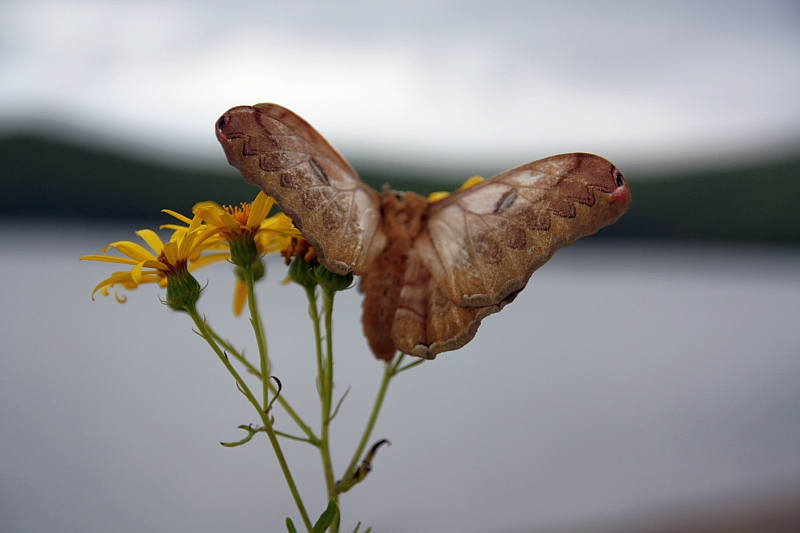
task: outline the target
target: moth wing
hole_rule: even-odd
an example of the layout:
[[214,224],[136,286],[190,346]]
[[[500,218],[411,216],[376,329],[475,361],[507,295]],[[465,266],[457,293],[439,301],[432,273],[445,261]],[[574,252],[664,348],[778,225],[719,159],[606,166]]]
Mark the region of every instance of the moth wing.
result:
[[311,125],[291,111],[275,104],[258,104],[254,106],[238,106],[227,111],[217,122],[216,133],[230,164],[240,171],[245,180],[258,186],[268,195],[274,197],[281,208],[294,222],[315,249],[320,260],[328,269],[338,274],[354,273],[361,274],[385,245],[385,237],[381,229],[380,199],[378,193],[360,181],[354,169]]
[[401,352],[427,359],[434,359],[438,353],[457,349],[463,346],[473,338],[483,318],[499,311],[516,297],[517,293],[513,293],[497,304],[479,307],[468,307],[458,305],[444,295],[437,282],[426,268],[417,248],[412,248],[409,254],[408,264],[392,326],[392,339],[394,346]]
[[414,245],[441,291],[447,299],[461,307],[484,307],[497,305],[522,289],[533,272],[551,258],[555,251],[614,222],[629,206],[631,198],[627,183],[611,162],[594,155],[577,153],[559,155],[533,162],[502,173],[473,187],[456,193],[430,205],[427,232],[420,235]]

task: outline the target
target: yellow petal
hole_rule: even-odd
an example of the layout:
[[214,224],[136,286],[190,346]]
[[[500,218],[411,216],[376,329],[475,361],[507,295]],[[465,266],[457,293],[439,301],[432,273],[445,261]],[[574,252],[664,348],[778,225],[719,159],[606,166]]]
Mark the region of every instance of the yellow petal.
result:
[[202,256],[190,262],[189,270],[191,271],[208,265],[217,262],[230,259],[230,253],[216,253],[212,254],[207,254]]
[[197,231],[193,231],[186,234],[183,238],[179,240],[178,253],[178,259],[188,259],[192,252],[194,243],[198,233]]
[[217,206],[214,207],[206,205],[201,205],[194,208],[195,215],[210,224],[219,227],[227,227],[226,222],[220,217],[223,213],[222,209]]
[[[99,290],[105,287],[113,285],[117,283],[122,283],[126,281],[132,281],[131,277],[129,272],[116,272],[106,279],[101,282],[93,289],[91,297],[94,301],[94,294]],[[108,293],[107,288],[102,294],[107,295]]]
[[155,260],[156,256],[145,248],[138,244],[130,241],[118,241],[107,245],[102,252],[106,253],[109,248],[114,248],[134,259],[138,261],[142,261],[150,259]]
[[222,239],[218,234],[220,228],[209,227],[210,231],[208,236],[205,235],[205,229],[197,239],[202,242],[202,250],[228,250],[228,243]]
[[88,260],[104,262],[117,263],[127,264],[134,265],[140,262],[133,259],[114,256],[100,255],[90,255],[86,256],[82,256],[79,260]]
[[177,212],[167,209],[163,209],[162,212],[166,213],[178,219],[187,224],[191,224],[191,219]]
[[463,185],[458,188],[458,190],[462,190],[470,188],[484,181],[484,178],[478,175],[475,175],[465,181]]
[[175,231],[188,232],[188,228],[184,226],[180,226],[176,224],[164,224],[159,226],[159,229],[167,229]]
[[115,291],[115,299],[118,303],[123,304],[127,301],[127,296],[124,295],[120,295],[119,290],[119,286]]
[[193,231],[203,226],[203,221],[202,217],[195,215],[191,221],[190,225],[189,226],[189,231]]
[[429,202],[434,202],[439,201],[449,196],[450,194],[449,192],[443,191],[439,191],[431,193],[430,193],[427,198]]
[[291,237],[280,234],[268,234],[262,233],[257,235],[256,242],[260,252],[263,254],[268,254],[278,252],[283,249],[288,247],[291,241]]
[[275,242],[271,242],[263,246],[259,246],[260,253],[266,255],[280,252],[283,249],[287,247],[287,245],[283,245]]
[[268,214],[274,204],[275,200],[262,192],[258,194],[251,207],[246,224],[247,227],[252,229],[258,227]]
[[151,268],[155,269],[159,271],[166,271],[170,270],[170,267],[159,261],[152,260],[148,260],[140,263],[142,267],[147,268]]
[[[484,181],[484,178],[478,175],[474,175],[463,183],[456,191],[464,190],[472,187]],[[445,191],[438,191],[429,194],[427,198],[430,203],[442,200],[450,195],[450,193]]]
[[261,224],[261,230],[264,231],[268,230],[271,232],[278,233],[292,237],[301,237],[302,235],[300,231],[295,227],[291,219],[283,213],[279,213],[265,220]]
[[144,229],[136,232],[136,234],[146,242],[154,252],[157,256],[160,253],[164,245],[160,237],[153,231],[149,229]]
[[159,272],[143,271],[142,274],[142,279],[140,284],[149,283],[161,283],[162,280],[166,282],[167,277]]
[[237,279],[235,288],[234,293],[233,308],[233,312],[235,316],[240,316],[243,310],[245,304],[247,300],[248,291],[247,286],[243,281]]
[[[180,259],[188,259],[197,255],[204,247],[204,241],[214,236],[221,229],[211,226],[202,226],[186,234],[180,242],[179,251],[179,255]],[[210,244],[213,246],[215,243],[213,240]]]
[[239,229],[242,225],[238,222],[234,216],[227,212],[220,213],[220,217],[224,224],[228,228],[235,229]]
[[[220,247],[223,245],[223,241],[218,235],[222,228],[210,226],[204,226],[198,233],[195,239],[195,248],[202,246],[203,247]],[[209,242],[205,241],[209,240]]]
[[162,250],[167,260],[171,266],[177,266],[178,262],[178,244],[175,240],[171,240],[165,244],[163,250]]
[[199,202],[194,205],[192,209],[193,214],[196,211],[201,208],[205,209],[209,209],[215,212],[220,212],[224,210],[220,205],[215,202],[211,201],[205,201],[203,202]]
[[141,282],[142,278],[142,270],[143,264],[139,263],[131,270],[130,275],[132,280],[137,284]]

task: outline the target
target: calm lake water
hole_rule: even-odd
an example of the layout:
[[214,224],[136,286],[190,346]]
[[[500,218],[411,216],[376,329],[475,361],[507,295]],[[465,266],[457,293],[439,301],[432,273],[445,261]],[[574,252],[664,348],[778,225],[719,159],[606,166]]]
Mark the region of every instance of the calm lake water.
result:
[[[399,376],[392,384],[373,439],[389,438],[392,446],[380,450],[369,478],[343,497],[344,530],[351,531],[358,520],[380,532],[521,532],[573,526],[675,504],[800,483],[800,249],[594,242],[588,239],[561,252],[535,275],[518,299],[499,314],[486,319],[472,343]],[[0,530],[9,532],[280,531],[287,514],[299,520],[266,439],[260,434],[245,446],[229,450],[218,443],[242,438],[238,425],[255,422],[254,414],[214,355],[191,330],[188,318],[159,304],[163,292],[151,286],[128,293],[128,303],[120,306],[111,298],[89,299],[91,288],[114,270],[113,265],[77,262],[79,255],[97,253],[110,241],[134,238],[131,228],[46,224],[7,226],[0,238],[0,332],[4,346],[0,367]],[[259,291],[276,375],[284,382],[284,396],[317,427],[312,333],[302,290],[278,284],[285,272],[281,262],[270,261],[268,278]],[[353,289],[337,297],[335,315],[336,395],[352,387],[333,428],[335,466],[339,476],[356,445],[383,370],[368,352],[360,330],[360,297]],[[209,283],[200,305],[213,326],[255,355],[247,319],[234,319],[229,311],[233,281],[228,264],[200,271],[198,278]],[[286,441],[284,448],[313,517],[325,507],[318,455],[306,445]],[[280,410],[275,414],[280,429],[295,431]]]

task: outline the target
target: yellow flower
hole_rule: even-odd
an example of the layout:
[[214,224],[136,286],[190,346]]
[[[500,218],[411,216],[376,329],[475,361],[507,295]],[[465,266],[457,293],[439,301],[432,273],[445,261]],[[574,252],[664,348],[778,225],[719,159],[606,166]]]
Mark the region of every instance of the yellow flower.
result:
[[[216,261],[227,259],[237,266],[237,283],[234,293],[234,315],[240,315],[246,302],[247,288],[245,281],[245,271],[256,280],[263,276],[264,271],[261,256],[268,253],[275,253],[287,246],[293,237],[301,237],[301,233],[294,225],[289,217],[282,213],[266,218],[276,201],[261,191],[252,203],[243,203],[239,206],[221,206],[213,202],[203,202],[196,205],[193,209],[194,214],[206,222],[209,226],[217,229],[215,236],[208,241],[204,247],[206,253],[190,260],[192,267],[198,267]],[[189,219],[176,212],[164,211],[187,223]]]
[[[470,178],[461,186],[456,190],[459,191],[464,190],[474,186],[484,181],[483,177],[477,175]],[[443,199],[449,196],[452,193],[445,191],[438,191],[432,193],[428,195],[428,201],[432,203]]]
[[275,203],[274,199],[260,191],[253,203],[243,203],[239,206],[221,206],[213,202],[203,202],[196,205],[193,209],[194,214],[210,225],[220,228],[220,236],[228,241],[249,235],[266,234],[285,237],[287,242],[289,238],[302,236],[299,231],[285,214],[280,213],[268,218],[266,218]]
[[284,285],[293,281],[308,289],[312,288],[317,285],[317,281],[312,273],[319,264],[314,248],[303,238],[292,238],[287,246],[279,251],[284,258],[285,264],[289,266],[288,277],[283,281]]
[[[205,242],[219,230],[203,224],[199,216],[189,221],[189,228],[174,231],[169,241],[164,243],[154,231],[146,229],[135,232],[149,246],[151,251],[132,241],[118,241],[110,244],[103,249],[103,254],[83,256],[79,259],[122,264],[132,266],[131,271],[118,271],[97,285],[92,292],[92,300],[99,289],[104,296],[108,296],[108,289],[117,286],[127,289],[133,289],[144,283],[157,283],[161,286],[168,286],[168,295],[167,302],[171,305],[176,303],[174,294],[170,294],[169,279],[176,279],[174,287],[192,285],[186,278],[191,276],[188,272],[188,263],[190,258],[198,256]],[[105,255],[112,247],[128,257]],[[115,293],[117,300],[122,304],[126,299]]]
[[[213,202],[200,202],[193,207],[193,214],[219,230],[216,235],[207,241],[203,248],[204,252],[213,251],[217,254],[207,254],[189,259],[192,264],[203,265],[223,259],[231,260],[230,242],[253,237],[261,254],[274,253],[287,246],[292,237],[301,237],[301,233],[294,225],[290,218],[280,212],[270,218],[266,217],[276,201],[261,191],[252,204],[242,202],[241,206],[222,206]],[[190,225],[191,219],[171,210],[163,211]],[[173,225],[163,225],[162,228],[187,231],[188,227]]]

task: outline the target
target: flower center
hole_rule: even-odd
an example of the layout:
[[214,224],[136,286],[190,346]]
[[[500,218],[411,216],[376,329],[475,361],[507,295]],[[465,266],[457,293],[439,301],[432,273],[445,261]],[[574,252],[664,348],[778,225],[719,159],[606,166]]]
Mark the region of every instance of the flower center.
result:
[[158,261],[170,268],[166,273],[167,278],[168,277],[182,274],[188,271],[188,265],[186,259],[179,260],[176,265],[173,265],[167,258],[163,250],[159,254]]
[[297,257],[309,262],[316,259],[316,253],[314,249],[305,239],[301,238],[292,237],[288,246],[280,251],[285,260],[285,264],[288,266],[292,258]]
[[251,208],[251,204],[246,202],[242,202],[240,206],[234,206],[230,205],[226,206],[222,206],[223,210],[232,216],[238,223],[242,225],[246,225],[250,214]]

